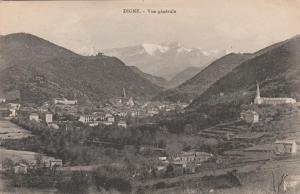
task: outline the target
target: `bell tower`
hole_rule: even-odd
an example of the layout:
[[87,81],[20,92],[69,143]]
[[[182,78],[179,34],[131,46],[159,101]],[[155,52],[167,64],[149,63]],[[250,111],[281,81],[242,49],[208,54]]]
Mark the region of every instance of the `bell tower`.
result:
[[261,98],[260,93],[259,83],[257,81],[257,87],[256,96],[254,100],[254,103],[257,104],[262,104],[263,99]]

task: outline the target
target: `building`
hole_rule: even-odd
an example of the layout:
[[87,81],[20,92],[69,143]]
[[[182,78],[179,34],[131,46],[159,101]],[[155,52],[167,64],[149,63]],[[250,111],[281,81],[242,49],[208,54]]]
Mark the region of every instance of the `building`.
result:
[[259,120],[259,115],[258,113],[254,111],[248,110],[249,111],[245,111],[241,113],[241,119],[246,122],[249,123],[257,123]]
[[28,165],[21,163],[17,164],[16,164],[13,169],[14,169],[14,173],[17,174],[27,174],[28,172]]
[[58,125],[54,123],[50,123],[48,126],[54,129],[59,129],[59,126]]
[[93,127],[100,125],[99,124],[98,122],[91,122],[87,124],[90,126]]
[[159,110],[155,108],[151,108],[151,109],[147,111],[147,115],[152,116],[159,114]]
[[257,82],[257,90],[255,100],[254,98],[254,103],[259,105],[262,104],[276,105],[283,104],[295,104],[296,102],[296,100],[292,98],[273,98],[265,97],[261,97],[260,94],[259,84]]
[[10,115],[9,113],[9,117],[15,117],[17,115],[17,111],[14,109],[9,109]]
[[112,122],[115,122],[115,119],[113,115],[109,113],[105,115],[105,117],[106,121],[114,123]]
[[190,164],[194,164],[199,165],[203,162],[204,162],[213,157],[213,155],[209,153],[203,152],[196,152],[193,151],[189,152],[182,152],[176,155],[171,158],[171,163],[177,164],[181,164],[183,168]]
[[100,123],[104,125],[109,126],[113,124],[113,122],[107,121],[101,121]]
[[78,103],[77,100],[69,100],[65,98],[55,98],[54,100],[54,104],[70,105],[74,105]]
[[49,161],[50,167],[59,167],[63,166],[63,163],[61,159],[52,159],[50,160]]
[[8,103],[8,105],[10,109],[19,110],[21,106],[20,104],[16,103]]
[[43,166],[50,168],[55,167],[59,167],[63,166],[63,163],[61,159],[53,158],[54,157],[51,157],[47,158],[42,158],[42,162]]
[[83,123],[87,123],[96,121],[96,116],[92,115],[82,115],[80,116],[78,121]]
[[295,140],[277,140],[275,143],[275,153],[278,154],[293,154],[297,152],[297,145]]
[[127,106],[133,107],[135,104],[132,97],[130,97],[128,101],[126,103]]
[[120,127],[127,128],[127,124],[126,121],[119,121],[117,125]]
[[43,117],[43,121],[46,123],[52,123],[53,121],[53,114],[51,113],[44,113],[42,119]]
[[32,121],[40,122],[39,121],[39,115],[35,113],[31,113],[29,116],[29,120]]
[[0,103],[5,103],[6,101],[6,99],[4,98],[0,98]]

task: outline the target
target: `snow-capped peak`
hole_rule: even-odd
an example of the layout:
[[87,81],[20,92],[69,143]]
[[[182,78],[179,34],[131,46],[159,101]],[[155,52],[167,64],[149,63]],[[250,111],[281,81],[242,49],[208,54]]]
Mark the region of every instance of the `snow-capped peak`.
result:
[[179,52],[191,52],[192,50],[193,49],[189,49],[184,47],[180,47],[176,50]]
[[211,57],[217,56],[217,57],[226,55],[230,53],[230,51],[226,50],[220,50],[216,49],[212,50],[205,50],[201,48],[198,48],[202,53],[203,54],[206,56]]
[[170,49],[166,46],[162,46],[157,44],[144,43],[143,45],[142,43],[142,46],[146,52],[147,53],[150,55],[154,56],[157,52],[163,53],[169,50]]

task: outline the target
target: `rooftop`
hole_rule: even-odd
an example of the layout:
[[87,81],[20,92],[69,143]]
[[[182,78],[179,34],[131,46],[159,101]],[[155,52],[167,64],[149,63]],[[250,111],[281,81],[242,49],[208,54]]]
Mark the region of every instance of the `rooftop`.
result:
[[275,144],[296,144],[296,141],[294,140],[279,140],[275,141]]

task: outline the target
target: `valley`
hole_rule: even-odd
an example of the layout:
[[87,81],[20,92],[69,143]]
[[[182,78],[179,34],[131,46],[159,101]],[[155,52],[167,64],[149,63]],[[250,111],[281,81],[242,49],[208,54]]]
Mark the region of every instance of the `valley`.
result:
[[[20,189],[62,193],[97,193],[114,191],[121,193],[213,193],[246,192],[252,184],[265,183],[256,188],[258,193],[268,192],[299,191],[291,183],[298,185],[298,169],[291,171],[299,161],[300,115],[297,81],[298,67],[299,36],[288,39],[251,54],[231,53],[216,60],[202,70],[192,69],[190,79],[171,89],[164,90],[168,84],[166,79],[143,72],[135,66],[128,66],[115,57],[110,57],[100,53],[93,56],[81,56],[33,35],[20,33],[0,37],[5,46],[0,48],[0,53],[6,63],[1,64],[0,79],[1,98],[0,105],[0,124],[2,180],[7,183],[1,186],[3,192],[16,192]],[[150,54],[157,52],[167,52],[169,48],[155,47]],[[289,180],[290,176],[297,180]],[[289,185],[283,187],[283,182]],[[276,181],[282,177],[281,182]]]

